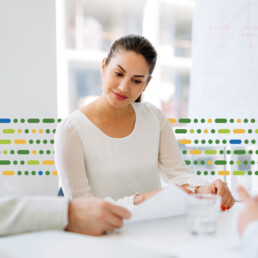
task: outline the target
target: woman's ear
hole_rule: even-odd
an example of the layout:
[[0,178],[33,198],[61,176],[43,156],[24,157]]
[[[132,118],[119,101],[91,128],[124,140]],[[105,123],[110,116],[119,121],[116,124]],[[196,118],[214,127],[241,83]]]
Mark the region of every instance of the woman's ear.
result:
[[106,66],[105,67],[106,63],[106,58],[103,58],[101,68],[101,77],[105,76],[104,75],[104,71]]
[[150,76],[147,81],[145,86],[142,91],[143,92],[144,92],[149,83],[152,78],[152,76]]

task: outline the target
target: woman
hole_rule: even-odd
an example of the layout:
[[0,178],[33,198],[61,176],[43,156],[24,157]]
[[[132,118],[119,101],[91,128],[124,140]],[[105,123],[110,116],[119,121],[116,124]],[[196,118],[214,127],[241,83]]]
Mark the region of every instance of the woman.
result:
[[56,164],[64,194],[68,198],[97,196],[102,198],[110,197],[121,204],[137,204],[159,191],[161,187],[160,180],[160,173],[167,182],[173,182],[183,187],[194,186],[198,192],[209,193],[218,193],[222,195],[224,208],[229,208],[234,204],[234,200],[225,184],[218,179],[211,185],[206,181],[196,176],[187,168],[178,148],[171,126],[160,110],[148,103],[141,103],[141,95],[146,89],[151,79],[151,75],[156,64],[157,54],[154,48],[148,40],[141,36],[133,35],[127,35],[115,41],[111,47],[108,57],[103,59],[101,70],[103,94],[93,102],[74,112],[58,126],[56,134],[55,156]]

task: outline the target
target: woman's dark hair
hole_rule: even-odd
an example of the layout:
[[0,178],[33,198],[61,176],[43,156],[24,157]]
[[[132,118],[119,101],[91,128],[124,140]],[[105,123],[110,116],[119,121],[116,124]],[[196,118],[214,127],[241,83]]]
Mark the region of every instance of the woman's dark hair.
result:
[[[138,54],[142,55],[149,66],[150,67],[148,81],[155,67],[157,58],[157,53],[155,49],[149,40],[148,40],[142,36],[138,35],[129,34],[122,37],[116,40],[112,45],[106,60],[106,65],[110,62],[111,58],[118,52],[121,50],[129,51],[133,51]],[[136,101],[135,99],[135,102],[140,102],[141,100],[141,94]]]

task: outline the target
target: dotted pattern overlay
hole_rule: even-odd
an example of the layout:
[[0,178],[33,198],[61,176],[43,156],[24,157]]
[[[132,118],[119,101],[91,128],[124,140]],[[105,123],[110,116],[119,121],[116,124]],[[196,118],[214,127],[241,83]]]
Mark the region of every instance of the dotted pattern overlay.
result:
[[[193,171],[198,175],[207,176],[226,176],[231,175],[240,176],[249,175],[247,176],[258,175],[258,148],[257,144],[258,132],[258,127],[254,118],[234,119],[219,118],[213,119],[196,119],[183,118],[177,119],[168,119],[178,139],[178,143],[186,164]],[[45,118],[18,118],[0,118],[0,175],[7,176],[54,176],[59,175],[55,168],[54,155],[54,137],[57,124],[62,121],[61,119]]]
[[258,127],[255,118],[216,118],[212,119],[196,118],[193,119],[185,118],[179,119],[168,119],[172,126],[179,142],[179,146],[185,160],[187,166],[198,175],[207,176],[213,176],[217,175],[222,176],[226,176],[230,175],[241,176],[248,175],[246,176],[258,175]]
[[45,118],[41,119],[35,118],[12,118],[14,119],[6,118],[0,118],[0,175],[5,176],[57,176],[58,174],[55,167],[54,156],[54,138],[57,125],[62,119]]

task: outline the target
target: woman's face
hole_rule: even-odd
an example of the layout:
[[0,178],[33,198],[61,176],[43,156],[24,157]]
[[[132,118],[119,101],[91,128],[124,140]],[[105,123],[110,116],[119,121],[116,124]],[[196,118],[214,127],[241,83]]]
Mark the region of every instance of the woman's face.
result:
[[149,74],[149,66],[146,62],[143,56],[132,51],[120,51],[113,56],[107,66],[105,63],[106,58],[103,59],[102,64],[102,80],[103,94],[111,105],[118,108],[122,108],[135,101],[145,89],[150,81]]

